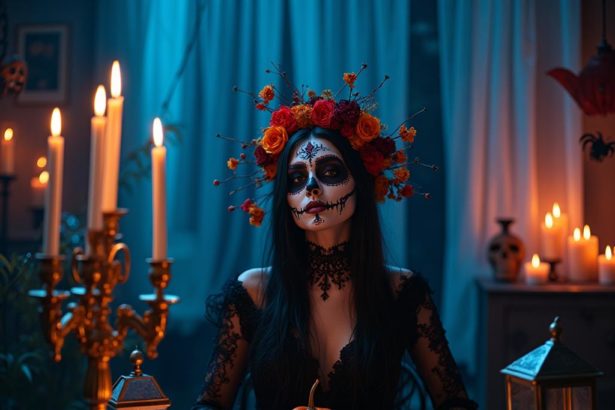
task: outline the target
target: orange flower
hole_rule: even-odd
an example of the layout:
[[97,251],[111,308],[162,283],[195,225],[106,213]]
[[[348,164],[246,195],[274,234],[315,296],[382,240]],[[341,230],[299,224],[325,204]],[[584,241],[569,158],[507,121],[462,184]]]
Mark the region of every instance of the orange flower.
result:
[[410,177],[410,173],[408,169],[404,167],[402,167],[394,170],[395,180],[396,183],[399,183],[407,181]]
[[355,132],[356,136],[365,142],[368,142],[376,138],[380,134],[381,128],[381,124],[379,119],[365,112],[362,112],[356,125]]
[[287,132],[285,128],[280,126],[271,126],[265,130],[265,132],[261,141],[261,144],[267,153],[276,155],[280,153],[284,148],[288,140],[288,136]]
[[258,95],[265,103],[266,104],[270,102],[275,96],[275,92],[273,86],[271,85],[265,85],[261,90]]
[[354,84],[357,78],[357,74],[353,72],[349,72],[351,73],[344,73],[343,78],[344,81],[351,89],[354,88]]
[[383,175],[379,175],[375,180],[375,188],[376,200],[379,202],[383,202],[389,189],[389,180]]
[[312,106],[307,104],[303,104],[299,105],[296,105],[290,108],[295,118],[298,128],[307,128],[311,126],[311,118]]
[[231,170],[236,170],[239,160],[235,158],[232,157],[227,160],[227,167]]
[[416,135],[417,133],[416,129],[414,127],[410,127],[409,129],[404,125],[403,124],[400,128],[399,133],[400,136],[404,142],[413,143]]
[[407,161],[407,157],[404,151],[402,150],[400,150],[393,153],[392,158],[394,162],[399,163],[404,163]]
[[265,179],[269,180],[273,180],[275,178],[277,171],[277,163],[273,162],[264,166],[263,168],[265,176]]
[[254,204],[252,204],[249,208],[248,212],[250,216],[249,221],[250,224],[257,227],[261,225],[265,213],[263,209]]

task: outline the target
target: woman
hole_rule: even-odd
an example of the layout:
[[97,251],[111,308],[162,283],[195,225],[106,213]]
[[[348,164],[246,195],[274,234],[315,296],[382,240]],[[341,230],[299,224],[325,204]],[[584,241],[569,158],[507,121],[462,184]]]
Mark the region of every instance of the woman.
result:
[[[391,409],[397,406],[402,355],[409,352],[437,409],[476,408],[475,403],[468,399],[424,279],[408,270],[385,266],[376,200],[379,195],[376,180],[384,168],[375,174],[372,161],[365,155],[366,145],[374,143],[376,137],[359,141],[343,131],[343,121],[335,118],[335,109],[344,102],[334,103],[327,121],[321,121],[318,113],[327,98],[317,99],[310,98],[312,122],[308,124],[288,123],[290,117],[283,120],[273,112],[271,126],[259,143],[278,165],[274,177],[271,267],[247,270],[225,286],[224,292],[209,302],[209,313],[221,327],[202,391],[193,409],[226,409],[232,407],[237,390],[248,370],[252,379],[258,408],[290,410],[306,404],[310,388],[317,378],[320,384],[315,397],[317,406],[335,409]],[[362,135],[360,119],[365,113],[360,111],[357,118],[352,117],[355,133]],[[254,206],[244,206],[253,217],[262,213],[254,212]],[[267,134],[269,130],[280,128],[278,137]],[[400,199],[403,186],[398,184]],[[259,165],[267,166],[262,157]]]

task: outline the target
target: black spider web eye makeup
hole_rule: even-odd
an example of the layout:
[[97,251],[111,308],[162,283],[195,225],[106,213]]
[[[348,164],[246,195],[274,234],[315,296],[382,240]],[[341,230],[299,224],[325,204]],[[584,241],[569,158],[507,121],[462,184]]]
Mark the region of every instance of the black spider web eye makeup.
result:
[[334,155],[327,155],[317,159],[316,164],[316,174],[319,180],[324,184],[331,186],[335,186],[343,184],[348,181],[350,174],[347,168],[340,158]]

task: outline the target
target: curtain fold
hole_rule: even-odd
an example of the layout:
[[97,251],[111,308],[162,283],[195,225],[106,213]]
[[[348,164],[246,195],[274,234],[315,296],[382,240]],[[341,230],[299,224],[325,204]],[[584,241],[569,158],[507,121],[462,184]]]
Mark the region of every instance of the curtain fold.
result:
[[[506,3],[487,0],[441,0],[438,6],[439,16],[444,140],[446,163],[446,242],[443,293],[443,320],[456,358],[474,374],[476,359],[478,307],[474,278],[491,275],[486,256],[487,241],[499,231],[494,219],[504,216],[516,218],[513,230],[524,239],[527,254],[539,253],[539,228],[544,215],[556,200],[574,223],[580,223],[582,199],[580,150],[575,147],[580,130],[580,112],[571,109],[571,101],[545,73],[549,68],[560,65],[577,69],[580,62],[580,9],[579,0],[561,1],[514,0]],[[468,313],[460,318],[459,307],[464,306]]]
[[[180,128],[181,141],[168,146],[169,254],[175,259],[169,292],[180,295],[183,301],[171,311],[170,326],[189,331],[201,321],[204,297],[218,289],[226,279],[248,268],[262,265],[268,237],[267,217],[263,228],[251,228],[241,211],[229,214],[226,210],[229,204],[239,205],[244,197],[264,194],[269,189],[246,188],[245,193],[229,200],[227,186],[214,187],[211,181],[229,176],[225,160],[242,152],[240,146],[216,139],[216,133],[243,140],[255,139],[267,124],[268,116],[255,110],[249,97],[231,92],[234,85],[254,93],[267,83],[284,88],[279,76],[264,73],[274,63],[280,64],[295,85],[305,84],[319,92],[324,88],[339,89],[344,72],[357,71],[363,62],[370,65],[358,82],[359,91],[365,95],[388,74],[392,79],[379,93],[376,115],[393,128],[421,104],[409,101],[411,54],[410,2],[393,1],[351,0],[344,2],[286,0],[138,1],[109,0],[99,3],[97,66],[107,67],[114,58],[120,59],[127,86],[125,90],[125,113],[122,149],[123,155],[147,141],[153,117],[163,114],[163,123],[176,125]],[[121,226],[133,254],[134,273],[124,292],[130,297],[149,289],[144,260],[151,252],[151,183],[146,179],[120,194],[120,206],[129,208],[131,212]],[[382,207],[392,263],[408,266],[408,233],[405,227],[410,205],[390,202]],[[160,108],[191,35],[201,6],[203,15],[194,48],[167,113],[161,113]],[[246,167],[239,172],[248,173],[255,169]]]

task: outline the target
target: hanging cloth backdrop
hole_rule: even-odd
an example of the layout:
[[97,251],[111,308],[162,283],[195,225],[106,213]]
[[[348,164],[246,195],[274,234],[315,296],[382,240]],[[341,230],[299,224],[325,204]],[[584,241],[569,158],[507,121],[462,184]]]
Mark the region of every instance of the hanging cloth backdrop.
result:
[[[516,218],[513,229],[525,242],[528,255],[538,251],[540,225],[556,200],[567,214],[573,227],[581,223],[583,193],[581,155],[577,142],[580,131],[580,112],[556,82],[544,74],[550,67],[558,66],[580,68],[580,6],[578,0],[522,0],[502,1],[480,0],[443,0],[439,3],[442,91],[446,169],[446,241],[443,318],[456,359],[465,364],[471,372],[475,371],[477,338],[477,296],[474,278],[491,275],[486,256],[487,242],[499,229],[494,219],[503,216]],[[460,314],[459,306],[464,306],[463,318]]]

